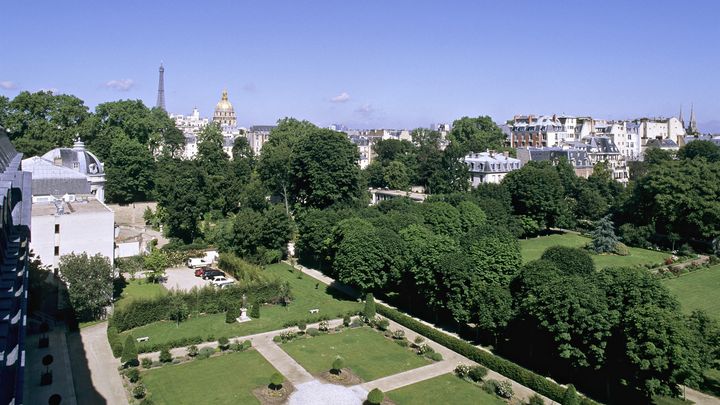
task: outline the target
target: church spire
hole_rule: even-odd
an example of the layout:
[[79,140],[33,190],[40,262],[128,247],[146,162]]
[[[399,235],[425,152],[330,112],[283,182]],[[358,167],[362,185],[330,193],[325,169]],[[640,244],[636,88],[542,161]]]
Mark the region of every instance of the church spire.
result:
[[691,104],[690,122],[688,128],[688,132],[694,135],[699,133],[697,126],[694,110],[694,106],[691,102]]
[[161,109],[165,111],[166,109],[165,105],[164,88],[164,68],[162,62],[159,68],[159,75],[158,90],[156,107]]
[[682,104],[680,107],[679,116],[678,118],[680,122],[684,129],[685,125],[683,115],[682,108]]

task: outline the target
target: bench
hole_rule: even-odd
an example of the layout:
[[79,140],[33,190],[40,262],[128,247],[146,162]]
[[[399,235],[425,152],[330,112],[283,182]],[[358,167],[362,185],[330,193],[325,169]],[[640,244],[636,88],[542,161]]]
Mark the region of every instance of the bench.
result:
[[149,337],[147,336],[143,336],[145,337],[140,337],[135,340],[138,342],[145,342],[149,340]]
[[314,314],[319,313],[319,309],[315,308],[317,309],[311,309],[308,311],[312,314]]

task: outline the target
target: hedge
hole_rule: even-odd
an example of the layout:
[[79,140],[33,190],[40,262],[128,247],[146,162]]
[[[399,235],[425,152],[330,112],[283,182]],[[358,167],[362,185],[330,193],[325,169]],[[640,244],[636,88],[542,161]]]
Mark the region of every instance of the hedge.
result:
[[237,285],[231,288],[219,289],[209,286],[198,289],[194,288],[188,292],[173,291],[169,294],[150,299],[138,300],[133,301],[123,308],[117,309],[110,319],[110,325],[116,328],[118,332],[122,332],[162,320],[169,320],[169,307],[173,297],[181,296],[191,313],[219,313],[235,307],[238,302],[242,302],[242,298],[245,294],[248,302],[258,301],[268,303],[275,303],[280,302],[283,291],[287,291],[288,287],[278,280],[262,280],[260,281]]
[[118,358],[122,356],[123,346],[120,335],[115,327],[110,326],[107,330],[107,338],[114,356],[114,357]]
[[563,387],[533,372],[507,360],[478,348],[467,342],[444,333],[426,325],[396,310],[381,304],[377,304],[377,312],[390,319],[478,363],[539,393],[557,402],[561,402],[565,391]]

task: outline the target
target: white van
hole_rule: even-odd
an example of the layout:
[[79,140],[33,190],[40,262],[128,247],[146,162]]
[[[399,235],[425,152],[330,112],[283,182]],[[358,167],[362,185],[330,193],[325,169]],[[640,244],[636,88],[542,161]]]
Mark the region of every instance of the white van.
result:
[[187,261],[187,267],[193,269],[195,268],[208,266],[210,263],[204,258],[189,258]]

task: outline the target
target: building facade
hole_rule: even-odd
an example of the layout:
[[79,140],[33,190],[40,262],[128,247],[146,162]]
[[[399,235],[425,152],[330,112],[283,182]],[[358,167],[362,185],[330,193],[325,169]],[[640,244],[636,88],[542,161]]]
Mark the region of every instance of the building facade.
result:
[[268,141],[271,131],[276,127],[269,125],[256,125],[250,127],[247,132],[247,140],[250,147],[255,155],[258,156],[261,154],[262,146]]
[[28,269],[29,244],[31,216],[31,174],[21,171],[22,155],[16,151],[5,134],[4,128],[0,128],[0,252],[0,328],[0,404],[24,404],[23,394],[25,382],[25,336],[27,323]]
[[56,166],[60,166],[71,169],[84,176],[89,184],[90,188],[90,194],[102,202],[104,202],[104,189],[106,181],[103,165],[95,155],[86,149],[84,144],[79,138],[74,144],[73,148],[56,148],[44,154],[42,158]]
[[498,153],[491,151],[486,152],[472,153],[464,157],[464,161],[467,165],[469,170],[471,187],[475,188],[484,183],[488,183],[499,184],[502,180],[509,172],[520,169],[523,166],[521,160],[511,157],[506,153]]

